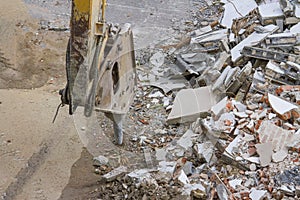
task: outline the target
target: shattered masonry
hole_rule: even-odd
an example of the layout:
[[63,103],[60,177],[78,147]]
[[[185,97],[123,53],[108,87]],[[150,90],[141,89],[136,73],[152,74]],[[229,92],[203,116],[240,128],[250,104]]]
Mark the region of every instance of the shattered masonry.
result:
[[[156,51],[148,61],[151,72],[147,74],[139,72],[139,80],[143,86],[157,88],[147,97],[151,99],[151,105],[161,105],[169,115],[165,120],[171,126],[187,125],[185,130],[178,129],[178,133],[172,139],[173,141],[160,146],[153,144],[150,139],[143,135],[133,140],[144,150],[148,168],[140,169],[121,168],[103,176],[107,181],[122,180],[124,188],[121,193],[125,199],[168,199],[179,197],[186,199],[287,199],[300,198],[299,158],[300,150],[300,0],[263,1],[245,0],[224,0],[218,1],[206,0],[208,5],[218,5],[223,7],[224,13],[219,21],[190,32],[187,39],[178,44],[169,45]],[[155,134],[167,135],[166,129],[158,129]],[[142,124],[147,124],[143,119]]]

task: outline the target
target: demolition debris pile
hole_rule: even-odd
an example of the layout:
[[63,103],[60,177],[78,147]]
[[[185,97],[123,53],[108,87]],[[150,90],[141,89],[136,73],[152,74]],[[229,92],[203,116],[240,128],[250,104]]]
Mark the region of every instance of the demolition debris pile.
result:
[[[151,99],[150,104],[162,105],[168,114],[166,121],[169,124],[183,124],[188,128],[184,133],[173,136],[173,140],[162,145],[152,146],[145,135],[135,139],[142,146],[148,146],[144,152],[147,168],[134,170],[121,166],[102,176],[103,180],[107,182],[101,189],[99,198],[132,199],[169,199],[181,196],[185,199],[251,199],[255,200],[266,199],[300,198],[300,175],[299,171],[300,133],[300,1],[294,0],[268,1],[256,2],[252,0],[221,0],[224,10],[223,16],[219,21],[193,31],[179,43],[170,45],[162,45],[160,50],[154,53],[148,62],[149,74],[145,69],[139,71],[139,79],[142,85],[158,88],[147,97]],[[97,163],[98,169],[110,164],[109,161]],[[161,128],[157,133],[164,135],[168,132]]]

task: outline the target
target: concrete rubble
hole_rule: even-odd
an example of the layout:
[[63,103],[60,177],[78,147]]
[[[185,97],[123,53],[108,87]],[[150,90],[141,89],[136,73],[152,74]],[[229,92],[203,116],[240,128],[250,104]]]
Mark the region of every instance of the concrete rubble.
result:
[[[152,167],[141,171],[134,171],[122,177],[129,185],[136,184],[135,188],[144,191],[148,190],[145,199],[154,197],[150,191],[161,191],[166,199],[181,197],[188,199],[287,199],[300,194],[299,170],[300,136],[300,53],[300,35],[299,1],[294,0],[284,1],[232,1],[222,0],[221,4],[225,10],[223,16],[216,25],[209,25],[190,32],[190,39],[183,45],[171,51],[161,49],[153,54],[149,61],[152,68],[155,72],[154,78],[149,76],[150,86],[161,91],[148,93],[148,98],[157,99],[157,104],[161,104],[168,116],[163,119],[164,125],[178,128],[175,133],[168,142],[160,143],[158,139],[144,139],[140,146],[149,146],[150,153],[154,158]],[[154,84],[157,80],[168,80],[178,76],[181,82],[168,82],[164,85]],[[168,134],[161,131],[154,131],[160,140]],[[167,61],[171,57],[172,65]],[[146,76],[140,76],[144,82]],[[155,106],[149,102],[149,107]],[[287,183],[293,184],[287,188]],[[206,1],[210,3],[216,1]]]

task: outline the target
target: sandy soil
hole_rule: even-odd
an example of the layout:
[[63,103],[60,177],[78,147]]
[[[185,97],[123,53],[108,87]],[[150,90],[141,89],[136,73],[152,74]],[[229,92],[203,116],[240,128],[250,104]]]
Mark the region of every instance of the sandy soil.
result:
[[55,124],[51,123],[57,106],[60,102],[57,92],[65,83],[64,57],[68,33],[64,32],[53,32],[40,29],[38,18],[34,18],[29,12],[29,8],[20,0],[0,1],[0,98],[0,199],[58,199],[69,180],[71,167],[81,154],[82,146],[76,131],[73,120],[67,113],[67,108],[63,108]]

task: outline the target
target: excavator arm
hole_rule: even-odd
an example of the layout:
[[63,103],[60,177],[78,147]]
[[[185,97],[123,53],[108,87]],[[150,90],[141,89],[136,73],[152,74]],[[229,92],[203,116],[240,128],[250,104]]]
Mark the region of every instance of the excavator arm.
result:
[[134,96],[134,87],[136,83],[136,76],[135,59],[132,32],[128,23],[121,27],[116,27],[105,22],[106,0],[72,0],[72,7],[70,23],[70,36],[66,53],[66,64],[67,84],[65,88],[60,91],[62,104],[69,104],[69,114],[73,114],[78,106],[84,106],[84,115],[89,117],[95,109],[105,112],[108,117],[114,121],[115,134],[118,143],[122,144],[122,127],[121,122],[123,117],[129,109]]

